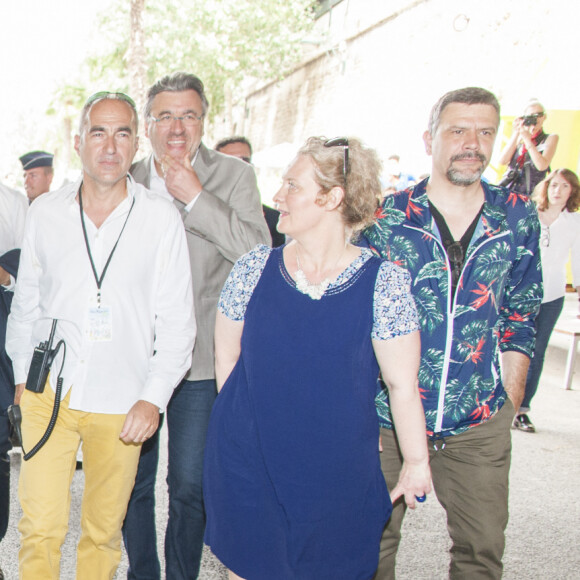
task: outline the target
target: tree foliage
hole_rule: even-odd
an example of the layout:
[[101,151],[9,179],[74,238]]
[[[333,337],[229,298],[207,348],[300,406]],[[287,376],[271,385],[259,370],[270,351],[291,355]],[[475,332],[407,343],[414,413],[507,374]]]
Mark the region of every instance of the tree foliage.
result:
[[[313,0],[146,0],[143,17],[145,55],[148,86],[166,73],[182,70],[198,75],[204,82],[213,114],[222,110],[229,94],[235,100],[242,97],[244,84],[250,79],[267,80],[282,76],[300,57],[301,39],[310,28],[313,20]],[[109,87],[128,88],[128,54],[130,34],[130,0],[117,0],[99,20],[99,36],[105,49],[89,58],[88,63],[91,80],[98,79]],[[133,95],[140,102],[144,95]]]

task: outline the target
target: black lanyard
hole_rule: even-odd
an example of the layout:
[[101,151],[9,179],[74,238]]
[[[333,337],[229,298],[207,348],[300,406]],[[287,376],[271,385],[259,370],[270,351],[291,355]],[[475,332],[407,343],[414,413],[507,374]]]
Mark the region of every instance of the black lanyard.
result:
[[101,291],[101,287],[113,255],[119,242],[135,203],[135,197],[133,196],[132,203],[120,233],[116,242],[112,249],[106,262],[100,277],[97,274],[96,268],[93,260],[84,219],[82,199],[82,182],[81,182],[78,193],[79,200],[80,214],[82,227],[87,251],[98,290],[97,295],[97,302],[100,307]]

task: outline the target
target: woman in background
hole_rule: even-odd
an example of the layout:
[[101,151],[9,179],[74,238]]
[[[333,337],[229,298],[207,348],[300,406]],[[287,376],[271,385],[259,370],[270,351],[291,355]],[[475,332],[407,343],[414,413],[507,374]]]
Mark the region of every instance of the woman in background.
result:
[[[204,491],[207,516],[206,543],[230,571],[230,577],[252,580],[370,580],[377,567],[381,534],[391,511],[391,501],[403,495],[410,508],[431,489],[424,416],[417,384],[420,350],[417,315],[410,291],[410,276],[406,271],[350,243],[353,235],[372,221],[380,191],[380,164],[375,152],[362,146],[358,140],[310,138],[285,173],[282,186],[274,199],[280,212],[278,230],[293,239],[283,247],[273,249],[261,245],[238,260],[221,294],[216,324],[216,374],[219,392],[210,420],[204,466]],[[400,480],[389,498],[379,461],[379,425],[375,405],[379,367],[389,389],[399,439],[405,462]]]
[[577,292],[580,292],[580,214],[576,212],[580,205],[580,185],[577,175],[568,169],[558,169],[553,172],[536,187],[532,198],[537,205],[541,228],[540,246],[544,291],[544,296],[536,322],[536,343],[533,357],[530,363],[526,383],[524,398],[512,425],[522,431],[535,432],[535,427],[528,416],[532,399],[537,390],[543,366],[545,354],[552,331],[563,308],[566,283],[566,264],[572,250],[572,273]]
[[531,195],[535,187],[547,174],[550,170],[550,164],[554,156],[558,142],[558,134],[546,134],[542,129],[547,116],[543,105],[536,100],[531,100],[528,104],[522,117],[516,118],[513,123],[512,136],[500,156],[499,163],[508,166],[505,177],[499,184],[517,193]]

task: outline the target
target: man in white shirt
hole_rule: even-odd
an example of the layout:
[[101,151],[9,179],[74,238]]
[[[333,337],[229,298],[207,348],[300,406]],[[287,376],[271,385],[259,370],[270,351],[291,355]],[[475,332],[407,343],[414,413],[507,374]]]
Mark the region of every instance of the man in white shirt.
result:
[[[82,180],[42,197],[31,206],[25,232],[19,275],[7,331],[7,350],[13,362],[16,385],[15,403],[21,404],[23,448],[28,452],[44,435],[53,407],[59,382],[62,387],[62,402],[54,430],[45,445],[22,466],[19,492],[23,515],[21,522],[20,578],[59,579],[60,549],[66,534],[70,499],[69,490],[79,444],[83,443],[85,482],[81,520],[82,534],[77,550],[76,578],[100,580],[113,577],[121,556],[121,527],[135,478],[141,444],[153,434],[174,389],[189,368],[196,331],[187,246],[179,214],[171,204],[136,184],[127,173],[138,147],[136,107],[129,97],[119,93],[97,93],[85,103],[75,147],[82,161]],[[48,338],[53,319],[58,321],[53,346],[65,342],[55,356],[50,377],[41,393],[23,388],[34,347]]]
[[[26,199],[22,194],[5,186],[0,183],[0,543],[6,534],[9,518],[10,484],[10,461],[8,453],[12,446],[10,435],[10,428],[7,412],[8,406],[12,403],[14,396],[14,383],[11,362],[4,349],[6,324],[11,301],[15,274],[18,267],[19,253],[24,229],[25,217],[28,206]],[[4,576],[0,568],[0,580]]]
[[20,247],[24,230],[25,219],[28,205],[26,197],[19,192],[0,183],[0,255],[12,249]]
[[[8,252],[21,247],[28,205],[26,197],[19,192],[0,183],[0,257]],[[14,277],[7,269],[0,265],[0,286],[1,285],[11,289],[14,283]]]

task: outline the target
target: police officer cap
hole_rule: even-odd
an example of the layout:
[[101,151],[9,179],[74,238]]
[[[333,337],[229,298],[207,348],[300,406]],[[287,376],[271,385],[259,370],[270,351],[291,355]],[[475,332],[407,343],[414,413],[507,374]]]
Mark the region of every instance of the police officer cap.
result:
[[19,159],[23,166],[23,170],[27,170],[39,167],[53,167],[53,154],[48,153],[43,151],[33,151],[21,156]]

